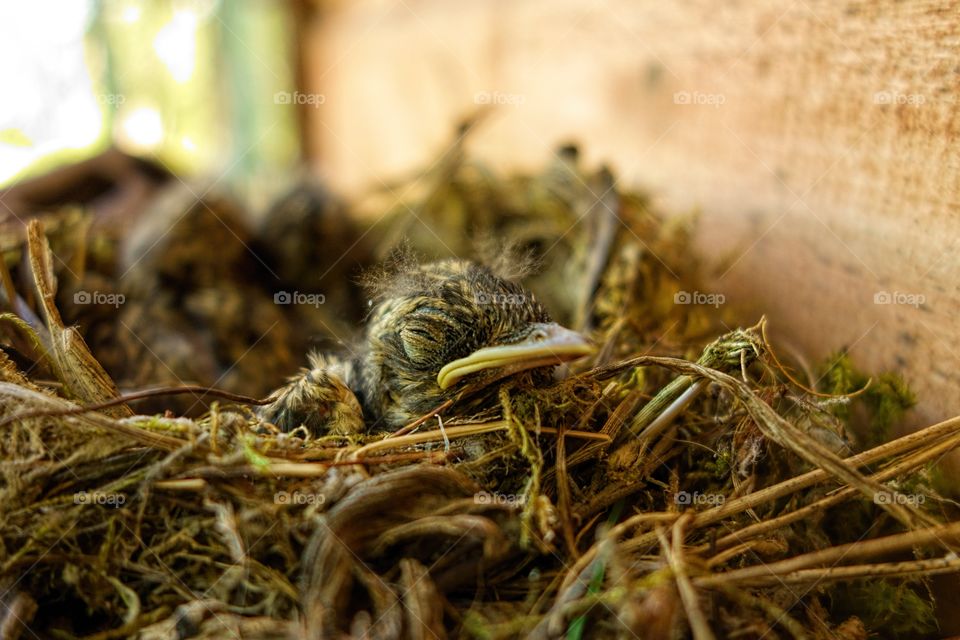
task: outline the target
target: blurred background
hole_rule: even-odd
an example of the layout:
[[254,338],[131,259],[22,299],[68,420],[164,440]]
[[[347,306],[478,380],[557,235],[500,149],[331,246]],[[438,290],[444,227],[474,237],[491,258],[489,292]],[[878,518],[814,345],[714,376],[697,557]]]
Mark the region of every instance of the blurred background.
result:
[[[845,347],[864,368],[901,370],[918,393],[917,425],[960,412],[957,249],[960,200],[958,2],[783,0],[723,3],[542,0],[458,2],[446,0],[363,0],[348,2],[40,0],[0,7],[0,76],[6,84],[0,110],[0,183],[8,186],[114,149],[150,163],[150,169],[231,189],[257,215],[306,168],[333,191],[348,197],[373,187],[390,192],[397,180],[417,174],[448,150],[455,124],[481,107],[493,113],[469,143],[471,152],[505,170],[543,166],[563,141],[576,140],[588,165],[608,163],[623,186],[644,188],[665,211],[700,211],[697,246],[711,284],[748,319],[765,312],[777,337],[813,359]],[[5,211],[21,217],[44,202],[15,189],[0,194]],[[107,156],[114,174],[129,161]]]
[[270,2],[165,1],[81,0],[76,2],[44,1],[22,5],[7,4],[1,11],[4,28],[0,69],[9,99],[0,108],[0,183],[7,184],[67,163],[94,156],[113,144],[126,153],[150,158],[183,177],[211,172],[238,186],[252,177],[289,172],[300,157],[300,127],[297,110],[287,102],[296,84],[297,35],[292,5]]
[[[102,260],[102,274],[119,268],[130,289],[161,293],[119,312],[108,297],[81,319],[98,357],[117,363],[124,382],[198,380],[254,394],[265,393],[302,363],[305,348],[344,342],[359,318],[325,316],[315,308],[277,310],[268,292],[211,286],[227,271],[232,282],[252,282],[251,259],[274,288],[294,282],[305,268],[264,252],[249,236],[248,223],[290,256],[305,244],[329,257],[354,246],[326,224],[344,212],[336,203],[376,190],[384,212],[409,198],[414,187],[461,147],[454,133],[465,117],[485,112],[482,126],[465,141],[470,154],[502,172],[534,171],[555,161],[565,142],[576,141],[585,167],[610,166],[618,188],[644,190],[658,211],[699,214],[692,264],[703,270],[705,292],[719,293],[745,324],[766,313],[774,339],[792,356],[814,362],[845,348],[866,371],[901,371],[918,396],[907,429],[960,414],[960,144],[960,2],[941,0],[761,0],[727,2],[606,0],[34,0],[0,5],[0,250],[23,242],[22,221],[45,213],[63,273],[97,273],[98,247],[71,255],[73,232],[91,223],[62,210],[79,202],[113,243],[135,219],[155,217],[157,224]],[[307,183],[304,209],[318,214],[317,237],[285,238],[276,199]],[[77,302],[91,291],[110,292],[110,282],[64,278],[60,288]],[[215,211],[216,223],[189,223],[166,240],[167,231],[195,211]],[[169,281],[171,261],[196,277],[189,290]],[[218,342],[195,330],[206,322],[237,342]],[[162,203],[154,196],[170,184],[180,191]],[[144,358],[143,351],[157,349],[164,357]],[[24,257],[7,253],[12,268]],[[297,338],[310,333],[327,343]],[[210,362],[196,355],[212,349]]]

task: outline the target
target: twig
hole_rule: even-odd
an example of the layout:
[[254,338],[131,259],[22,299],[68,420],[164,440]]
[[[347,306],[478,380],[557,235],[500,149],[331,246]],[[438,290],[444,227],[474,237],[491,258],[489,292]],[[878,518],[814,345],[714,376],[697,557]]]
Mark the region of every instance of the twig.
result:
[[[710,378],[699,374],[698,370],[686,371],[668,384],[638,413],[629,426],[629,432],[636,437],[650,441],[659,435],[668,425],[670,420],[657,420],[662,414],[668,413],[671,419],[684,408],[700,390],[687,394],[696,378]],[[765,318],[761,318],[757,325],[748,329],[738,329],[722,336],[705,347],[695,366],[704,369],[721,371],[741,369],[762,354],[761,332],[765,323]],[[635,367],[662,364],[661,359],[644,355],[625,363]],[[684,403],[676,404],[682,399],[686,399]],[[705,386],[706,379],[700,387]]]
[[[188,443],[184,440],[168,436],[143,429],[100,414],[93,413],[86,415],[78,415],[73,418],[86,426],[102,429],[125,436],[141,444],[158,449],[173,451]],[[20,402],[27,401],[36,405],[45,405],[53,407],[62,408],[68,401],[30,390],[11,383],[0,382],[0,397],[14,398]]]
[[434,416],[452,406],[454,402],[453,399],[448,399],[442,404],[408,424],[394,432],[389,437],[399,437],[407,434],[413,431],[418,427]]
[[[791,584],[817,584],[827,581],[839,581],[869,578],[900,578],[926,576],[957,572],[960,568],[960,558],[952,553],[940,558],[900,562],[866,564],[814,569],[804,569],[782,574],[737,581],[739,587],[754,587],[775,586]],[[717,586],[715,582],[701,586]]]
[[[795,493],[830,479],[831,475],[821,468],[801,475],[697,513],[694,525],[699,528],[718,522],[726,518]],[[922,447],[926,448],[952,434],[960,433],[960,417],[955,417],[842,460],[853,468],[858,468],[898,454]],[[716,541],[718,548],[743,541],[747,537],[768,530],[766,523],[756,523]],[[634,538],[625,543],[625,548],[633,551],[654,545],[657,540],[655,534],[651,532]],[[702,553],[709,545],[702,545],[695,550]],[[931,451],[930,459],[940,454],[939,450]],[[790,521],[782,520],[776,526],[783,526]],[[894,476],[883,476],[884,481]]]
[[647,356],[635,359],[643,363],[660,365],[690,376],[705,377],[724,387],[737,398],[767,437],[793,452],[807,462],[821,468],[842,482],[855,487],[863,494],[872,499],[876,496],[883,496],[887,499],[877,501],[879,505],[907,527],[914,528],[922,524],[930,525],[936,522],[931,516],[907,505],[898,503],[889,489],[883,485],[867,478],[844,463],[842,459],[808,434],[779,415],[746,384],[722,372],[680,359]]
[[872,383],[872,378],[868,379],[861,389],[844,394],[832,394],[819,392],[812,388],[795,379],[777,357],[775,352],[772,348],[766,334],[766,327],[764,326],[761,332],[763,341],[767,352],[777,369],[783,374],[786,379],[799,388],[811,395],[822,398],[847,399],[857,397],[866,391]]
[[[723,549],[733,544],[740,543],[750,538],[788,525],[856,497],[858,493],[856,489],[845,487],[823,498],[788,513],[750,525],[718,539],[709,545],[702,545],[695,550],[703,552],[710,548]],[[932,447],[926,448],[869,477],[873,480],[882,482],[898,477],[944,455],[948,452],[960,446],[960,433]]]
[[779,577],[802,569],[871,557],[907,550],[916,547],[938,543],[949,550],[948,542],[960,542],[960,521],[952,523],[911,531],[875,539],[839,545],[797,556],[777,562],[755,565],[708,576],[696,578],[694,582],[699,586],[748,582],[760,578]]
[[[396,437],[389,437],[364,445],[352,453],[351,457],[377,450],[401,447],[430,442],[440,442],[443,438],[436,430],[427,432],[412,434]],[[454,439],[507,430],[510,426],[504,421],[495,421],[495,422],[472,425],[467,425],[445,428],[446,434],[449,439]],[[609,441],[609,437],[603,434],[580,431],[565,431],[566,436],[590,440]],[[531,427],[527,430],[547,434],[558,434],[558,429],[547,427],[540,427],[535,429]]]
[[692,518],[688,513],[676,521],[672,528],[672,544],[668,542],[665,534],[659,526],[656,531],[665,556],[670,566],[676,581],[677,587],[695,640],[713,640],[714,636],[700,607],[699,599],[693,584],[686,571],[686,564],[683,557],[683,530]]
[[181,479],[173,479],[156,481],[152,485],[153,488],[166,490],[199,492],[206,488],[207,484],[206,480],[199,478],[183,478]]
[[18,413],[7,417],[0,421],[0,427],[19,420],[41,417],[59,417],[77,415],[96,411],[130,402],[155,397],[193,393],[201,397],[208,395],[239,403],[261,406],[272,403],[273,399],[258,399],[210,387],[194,385],[163,387],[135,392],[113,399],[98,403],[72,407],[58,410],[37,410]]
[[[604,539],[610,538],[614,540],[631,529],[641,525],[660,523],[674,523],[681,515],[677,513],[653,512],[638,514],[611,528]],[[567,569],[565,578],[560,588],[561,592],[569,588],[573,581],[583,572],[585,567],[594,559],[599,551],[601,542],[597,542],[591,547]]]

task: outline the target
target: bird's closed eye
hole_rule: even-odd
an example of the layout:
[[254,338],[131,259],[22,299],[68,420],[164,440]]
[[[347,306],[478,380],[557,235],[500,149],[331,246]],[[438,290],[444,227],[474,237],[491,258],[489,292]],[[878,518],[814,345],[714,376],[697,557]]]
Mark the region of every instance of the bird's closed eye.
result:
[[432,331],[427,327],[418,323],[411,323],[401,328],[400,335],[402,346],[407,357],[413,364],[431,364],[440,348],[440,343],[442,339],[442,333]]

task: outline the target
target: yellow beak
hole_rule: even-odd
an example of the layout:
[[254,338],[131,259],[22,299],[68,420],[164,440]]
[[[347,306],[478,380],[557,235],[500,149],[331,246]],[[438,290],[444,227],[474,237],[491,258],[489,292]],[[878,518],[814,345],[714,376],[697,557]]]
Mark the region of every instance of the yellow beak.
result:
[[577,359],[594,352],[594,347],[583,335],[554,323],[537,323],[534,330],[528,338],[522,342],[514,344],[481,348],[465,357],[446,364],[438,373],[437,382],[440,388],[445,390],[469,374],[485,370],[503,368],[502,376],[538,367],[559,364],[566,361]]

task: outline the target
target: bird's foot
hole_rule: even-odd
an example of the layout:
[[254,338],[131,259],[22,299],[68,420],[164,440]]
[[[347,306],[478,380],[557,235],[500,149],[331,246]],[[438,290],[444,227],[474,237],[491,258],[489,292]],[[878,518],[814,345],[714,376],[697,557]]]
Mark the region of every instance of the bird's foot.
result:
[[284,432],[290,432],[302,427],[315,436],[332,435],[350,435],[360,433],[365,429],[361,406],[354,394],[344,381],[346,377],[343,363],[326,360],[322,357],[314,355],[311,359],[311,368],[303,371],[271,395],[273,402],[260,408],[257,412],[261,419],[274,425]]

